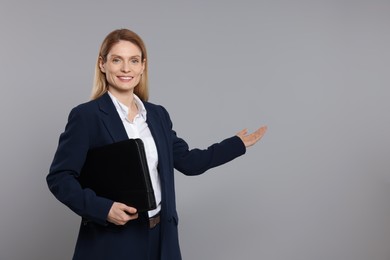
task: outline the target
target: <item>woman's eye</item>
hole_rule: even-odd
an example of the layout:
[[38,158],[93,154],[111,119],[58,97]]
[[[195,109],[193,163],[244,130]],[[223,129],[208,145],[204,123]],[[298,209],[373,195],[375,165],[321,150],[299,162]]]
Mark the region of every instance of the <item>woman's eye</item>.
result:
[[131,63],[136,64],[140,63],[139,62],[139,60],[137,59],[133,59],[132,58]]
[[116,59],[116,58],[111,61],[114,63],[119,63],[120,61],[120,59]]

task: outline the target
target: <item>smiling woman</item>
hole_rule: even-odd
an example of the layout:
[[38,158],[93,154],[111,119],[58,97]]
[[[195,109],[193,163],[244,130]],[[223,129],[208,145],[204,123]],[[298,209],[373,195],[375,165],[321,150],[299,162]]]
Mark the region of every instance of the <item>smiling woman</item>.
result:
[[[142,101],[147,101],[149,96],[148,89],[148,77],[147,54],[145,45],[142,39],[135,33],[129,30],[122,29],[111,32],[104,40],[100,48],[95,68],[95,72],[94,85],[92,91],[92,99],[95,99],[103,95],[108,89],[109,82],[107,77],[106,66],[110,66],[109,61],[113,65],[117,64],[117,65],[121,64],[122,67],[116,67],[113,66],[112,70],[123,70],[135,69],[137,72],[137,67],[123,67],[131,64],[136,65],[142,65],[142,70],[140,73],[140,77],[134,87],[134,92]],[[130,71],[127,73],[135,73],[135,71]],[[121,76],[130,76],[126,74]],[[130,64],[125,64],[129,62],[130,60]]]
[[[165,259],[174,260],[181,259],[178,236],[178,219],[175,199],[174,168],[186,175],[199,175],[212,168],[228,162],[244,154],[247,148],[260,140],[267,130],[265,126],[250,134],[245,130],[205,149],[190,149],[187,143],[177,135],[173,129],[169,114],[163,107],[148,102],[147,65],[147,57],[144,43],[138,35],[126,28],[110,33],[103,42],[98,56],[95,73],[95,82],[92,93],[93,100],[75,107],[71,112],[65,130],[60,137],[59,144],[47,178],[49,187],[55,197],[83,218],[80,228],[73,259],[109,259],[122,260],[126,259],[149,260]],[[147,212],[138,212],[137,208],[97,195],[91,188],[82,188],[78,180],[87,155],[91,149],[125,140],[131,138],[139,138],[144,142],[148,168],[157,207]],[[128,174],[133,174],[130,168]]]
[[115,96],[117,96],[120,101],[129,107],[132,105],[131,100],[128,100],[128,97],[132,97],[132,92],[139,82],[145,67],[145,58],[143,61],[141,50],[134,44],[130,42],[121,40],[112,47],[106,58],[99,57],[99,66],[102,73],[105,73],[108,84],[108,90]]

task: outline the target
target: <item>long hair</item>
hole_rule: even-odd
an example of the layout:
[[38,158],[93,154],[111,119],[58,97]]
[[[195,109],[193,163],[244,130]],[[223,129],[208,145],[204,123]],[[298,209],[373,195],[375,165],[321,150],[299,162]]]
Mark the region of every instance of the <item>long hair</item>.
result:
[[147,101],[149,97],[148,84],[147,51],[144,43],[140,36],[134,32],[127,29],[118,29],[108,34],[102,43],[99,52],[95,67],[94,84],[92,90],[91,98],[96,99],[106,93],[108,89],[108,83],[105,75],[100,69],[99,64],[99,60],[103,58],[103,62],[107,62],[107,56],[110,51],[115,44],[122,40],[131,42],[140,48],[142,57],[141,58],[142,62],[145,62],[144,67],[145,65],[140,81],[134,89],[134,93],[143,101]]

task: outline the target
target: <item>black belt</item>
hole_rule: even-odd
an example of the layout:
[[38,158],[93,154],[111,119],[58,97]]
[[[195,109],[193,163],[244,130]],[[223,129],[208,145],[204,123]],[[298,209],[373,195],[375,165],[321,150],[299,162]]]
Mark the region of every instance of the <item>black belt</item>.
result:
[[150,218],[149,219],[149,228],[151,229],[158,225],[160,222],[160,214],[158,214]]

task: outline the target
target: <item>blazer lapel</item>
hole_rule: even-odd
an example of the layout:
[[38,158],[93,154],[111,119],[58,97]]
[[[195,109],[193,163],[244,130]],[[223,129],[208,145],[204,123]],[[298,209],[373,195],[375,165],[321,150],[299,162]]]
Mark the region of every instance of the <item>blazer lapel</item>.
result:
[[[158,153],[158,165],[159,169],[164,168],[166,162],[170,161],[169,160],[168,145],[169,145],[167,139],[166,134],[163,130],[161,119],[157,113],[155,109],[146,102],[144,102],[145,107],[147,111],[147,119],[146,121],[150,130],[156,145]],[[163,176],[161,176],[162,182],[163,180]]]
[[146,121],[150,130],[157,147],[158,152],[159,156],[163,150],[164,152],[165,148],[164,149],[163,145],[162,141],[164,137],[162,132],[160,131],[161,127],[158,126],[159,122],[159,119],[154,110],[149,107],[147,103],[144,103],[147,113],[147,119]]
[[117,142],[128,139],[128,137],[125,129],[124,126],[108,93],[105,93],[104,95],[97,100],[100,111],[102,112],[100,116],[103,122],[103,123],[113,140],[113,142]]

